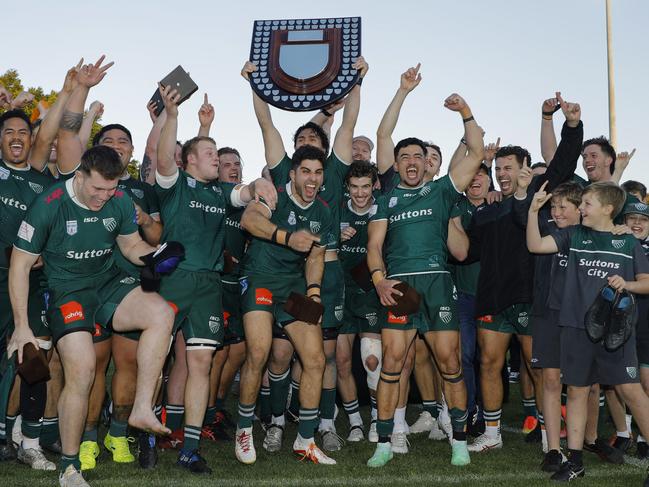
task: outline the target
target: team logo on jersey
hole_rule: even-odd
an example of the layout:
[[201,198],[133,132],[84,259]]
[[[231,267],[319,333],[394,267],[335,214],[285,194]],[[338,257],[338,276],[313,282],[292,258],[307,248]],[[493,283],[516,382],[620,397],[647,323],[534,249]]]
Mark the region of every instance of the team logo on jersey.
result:
[[117,227],[117,223],[115,218],[109,217],[111,218],[106,218],[102,219],[103,224],[106,229],[110,232],[113,232]]
[[0,167],[0,179],[5,180],[7,180],[8,179],[10,175],[10,171],[9,170],[4,168],[5,167]]
[[131,190],[132,194],[136,196],[137,198],[142,199],[143,199],[144,195],[144,191],[140,189],[136,189],[134,188],[132,189]]
[[394,315],[391,311],[388,311],[388,315],[387,319],[388,323],[393,324],[395,324],[406,325],[408,321],[407,315],[399,316]]
[[342,305],[339,305],[335,306],[334,314],[337,321],[341,321],[343,317],[343,307]]
[[261,305],[265,305],[269,306],[273,304],[273,294],[269,289],[265,288],[256,288],[255,291],[255,300],[256,304]]
[[612,246],[618,250],[625,246],[625,242],[626,241],[622,240],[615,239],[611,241]]
[[60,306],[60,311],[63,318],[64,324],[68,324],[77,321],[84,320],[85,317],[82,305],[76,301],[71,301]]
[[119,281],[121,282],[120,283],[128,285],[134,284],[136,281],[136,279],[134,277],[128,276]]
[[518,323],[523,327],[527,327],[528,325],[529,320],[528,315],[526,312],[521,312],[523,313],[519,313],[518,319]]
[[440,306],[439,317],[443,323],[448,324],[451,322],[453,315],[449,307],[441,307]]
[[217,316],[210,316],[208,322],[210,330],[213,334],[217,333],[220,327],[220,318]]
[[187,183],[190,188],[195,188],[196,186],[196,181],[194,178],[188,177],[187,179]]
[[66,233],[71,236],[76,234],[78,230],[78,225],[76,220],[69,220],[71,221],[66,221]]
[[370,218],[376,214],[377,212],[378,206],[375,204],[373,204],[370,208],[368,212],[368,218]]
[[36,183],[30,182],[28,184],[33,191],[38,194],[42,193],[43,189],[44,189],[42,185]]
[[432,190],[430,186],[423,186],[419,192],[419,196],[423,196],[422,197],[426,196],[431,193]]
[[396,206],[397,202],[398,202],[398,198],[395,196],[394,196],[390,198],[388,205],[391,208],[395,206]]
[[310,229],[312,233],[317,233],[320,231],[321,227],[321,222],[315,221],[311,221],[310,224]]
[[626,371],[630,378],[635,379],[637,376],[637,368],[635,367],[626,367]]
[[295,225],[297,221],[296,218],[294,211],[291,211],[288,217],[288,223],[291,225]]
[[365,317],[370,327],[372,327],[376,326],[378,322],[378,318],[376,313],[369,313],[365,315]]

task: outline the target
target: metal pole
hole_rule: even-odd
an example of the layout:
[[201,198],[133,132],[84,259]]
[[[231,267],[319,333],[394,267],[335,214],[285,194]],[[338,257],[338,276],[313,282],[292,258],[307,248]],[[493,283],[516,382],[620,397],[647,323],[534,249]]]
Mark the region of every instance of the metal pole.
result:
[[611,0],[606,0],[606,20],[607,42],[607,54],[608,76],[608,98],[609,120],[609,139],[612,145],[617,149],[617,135],[616,128],[615,105],[614,80],[613,55],[612,40],[612,29]]

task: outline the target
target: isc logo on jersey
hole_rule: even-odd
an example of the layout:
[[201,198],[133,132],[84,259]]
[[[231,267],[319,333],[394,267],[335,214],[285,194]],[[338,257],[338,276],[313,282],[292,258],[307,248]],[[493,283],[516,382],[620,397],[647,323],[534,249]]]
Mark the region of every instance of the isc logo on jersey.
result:
[[450,307],[446,307],[442,306],[440,309],[439,313],[439,317],[443,323],[448,324],[451,322],[453,314],[452,313]]
[[64,321],[64,324],[68,324],[77,321],[84,320],[85,318],[82,305],[75,301],[71,301],[60,306],[60,311]]
[[258,305],[267,305],[269,306],[273,304],[273,294],[269,289],[265,288],[256,288],[255,291],[255,303]]

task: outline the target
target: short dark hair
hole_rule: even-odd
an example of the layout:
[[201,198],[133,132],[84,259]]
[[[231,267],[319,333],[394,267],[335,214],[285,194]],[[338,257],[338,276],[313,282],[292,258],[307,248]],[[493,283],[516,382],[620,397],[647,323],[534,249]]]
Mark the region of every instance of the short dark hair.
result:
[[647,187],[643,183],[636,181],[632,180],[628,180],[621,185],[622,189],[624,189],[627,193],[636,192],[641,195],[643,200],[647,197]]
[[233,154],[236,155],[241,161],[241,157],[239,152],[237,149],[229,147],[223,147],[219,149],[218,148],[217,153],[219,157],[223,155],[229,154]]
[[616,157],[616,153],[614,147],[612,146],[607,138],[603,136],[600,136],[595,138],[589,139],[584,142],[582,146],[582,154],[588,145],[598,145],[603,152],[612,158],[612,162],[609,168],[612,175],[615,169]]
[[325,154],[329,153],[329,138],[327,134],[322,127],[313,122],[309,122],[297,128],[294,134],[293,138],[294,146],[295,147],[299,135],[303,130],[307,130],[309,129],[314,131],[320,140]]
[[376,166],[372,164],[368,161],[362,160],[358,160],[352,162],[345,178],[345,183],[348,185],[352,177],[358,178],[367,177],[371,178],[372,185],[375,184],[378,179],[378,174]]
[[560,199],[564,198],[577,207],[580,207],[583,189],[579,183],[572,181],[567,181],[557,186],[552,192],[552,199]]
[[622,188],[610,181],[600,182],[592,183],[584,189],[582,195],[585,195],[589,193],[594,193],[599,202],[604,206],[609,205],[613,206],[613,211],[611,215],[611,219],[614,219],[623,209],[626,199],[626,194]]
[[101,175],[104,179],[111,180],[120,178],[123,174],[124,170],[119,154],[112,148],[107,146],[97,145],[85,151],[81,158],[81,162],[79,168],[80,171],[88,175],[94,170]]
[[322,163],[323,169],[325,164],[326,156],[324,152],[320,149],[314,146],[306,145],[302,146],[296,150],[292,157],[292,161],[291,170],[296,170],[301,164],[305,160],[318,160]]
[[399,151],[403,148],[412,145],[416,145],[421,148],[425,157],[426,154],[426,149],[427,145],[421,139],[414,137],[410,137],[401,140],[397,143],[394,149],[394,157],[396,161]]
[[95,146],[99,144],[101,139],[106,132],[110,130],[116,129],[121,131],[125,133],[129,139],[132,145],[132,136],[130,131],[124,126],[120,124],[108,124],[100,129],[100,130],[93,138],[92,144]]
[[525,149],[519,146],[508,145],[501,148],[496,152],[495,158],[505,157],[509,156],[514,155],[520,167],[522,167],[526,158],[529,164],[531,160],[530,153]]
[[183,144],[181,154],[181,158],[184,169],[187,165],[188,161],[188,155],[191,153],[195,154],[197,144],[202,141],[207,141],[212,143],[216,145],[216,142],[211,137],[203,136],[197,136],[190,139]]
[[548,168],[548,165],[544,162],[538,162],[533,164],[532,164],[530,168],[531,169],[533,170],[537,168]]
[[443,160],[442,157],[442,153],[441,148],[437,145],[433,143],[428,141],[424,141],[424,145],[428,148],[432,148],[433,149],[437,152],[439,156],[440,166],[441,166]]
[[32,133],[33,129],[29,116],[21,109],[13,109],[5,112],[4,114],[0,115],[0,131],[2,130],[5,122],[10,119],[15,118],[19,118],[23,120],[27,124],[30,134]]

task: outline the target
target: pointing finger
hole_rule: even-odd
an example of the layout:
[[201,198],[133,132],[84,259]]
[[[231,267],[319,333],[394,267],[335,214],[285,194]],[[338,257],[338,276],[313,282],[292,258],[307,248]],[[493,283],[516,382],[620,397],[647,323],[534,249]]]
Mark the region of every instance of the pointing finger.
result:
[[631,159],[634,155],[636,151],[636,149],[634,148],[629,155],[629,159]]
[[206,92],[204,95],[204,103],[205,105],[209,104],[208,100],[208,96]]

